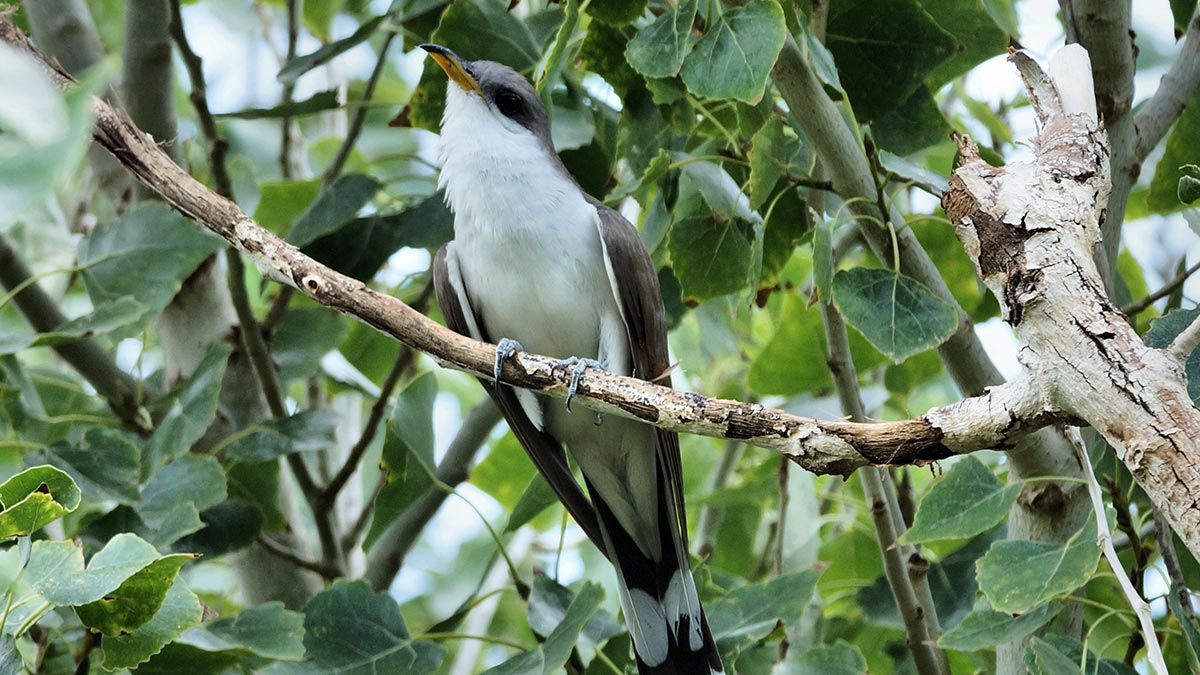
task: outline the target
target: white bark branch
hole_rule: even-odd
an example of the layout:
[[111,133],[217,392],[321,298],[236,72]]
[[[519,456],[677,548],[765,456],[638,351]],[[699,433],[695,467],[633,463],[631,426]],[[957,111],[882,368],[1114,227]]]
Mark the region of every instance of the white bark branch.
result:
[[1183,369],[1175,359],[1144,344],[1121,312],[1109,302],[1091,254],[1100,237],[1099,221],[1111,187],[1106,135],[1087,114],[1062,112],[1053,85],[1046,86],[1036,64],[1021,53],[1012,55],[1036,100],[1041,132],[1035,141],[1036,159],[995,168],[982,161],[974,144],[963,136],[958,139],[964,163],[955,173],[942,203],[982,278],[1000,301],[1004,316],[1024,346],[1019,356],[1045,410],[1064,413],[1090,424],[1106,438],[1194,555],[1200,555],[1200,422],[1200,414],[1188,396]]

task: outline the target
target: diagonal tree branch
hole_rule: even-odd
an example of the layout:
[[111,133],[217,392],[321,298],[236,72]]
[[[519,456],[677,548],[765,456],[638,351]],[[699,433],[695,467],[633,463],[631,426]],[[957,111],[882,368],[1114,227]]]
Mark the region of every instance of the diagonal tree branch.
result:
[[[139,433],[148,434],[152,426],[148,413],[140,405],[140,385],[132,376],[118,368],[111,355],[93,338],[83,338],[52,346],[55,352],[95,388],[98,394],[107,401],[114,413]],[[52,331],[67,320],[53,300],[33,280],[31,271],[5,238],[0,234],[0,284],[10,291],[20,288],[13,297],[13,301],[36,332]]]
[[1189,23],[1179,54],[1162,79],[1156,92],[1141,105],[1134,117],[1136,136],[1134,155],[1139,164],[1145,160],[1166,134],[1171,125],[1178,119],[1187,104],[1200,86],[1200,13],[1194,13]]
[[[846,475],[865,465],[927,463],[958,453],[987,448],[1007,448],[1027,433],[1061,419],[1042,408],[1040,394],[1023,378],[988,390],[982,395],[934,410],[912,420],[863,424],[812,420],[759,405],[705,397],[591,369],[581,379],[577,399],[591,409],[641,420],[666,429],[711,436],[733,438],[778,451],[813,473]],[[322,304],[353,316],[417,350],[428,353],[445,366],[489,378],[494,362],[494,348],[448,330],[396,299],[380,293],[305,256],[299,250],[257,224],[235,204],[219,196],[186,173],[124,115],[99,99],[91,100],[96,122],[94,139],[120,159],[141,181],[180,211],[252,258],[263,276],[295,288]],[[506,383],[565,399],[571,375],[553,367],[557,359],[523,353],[505,362],[502,377]],[[11,21],[0,19],[0,39],[42,58]],[[62,87],[72,86],[71,78],[43,59],[52,78]]]

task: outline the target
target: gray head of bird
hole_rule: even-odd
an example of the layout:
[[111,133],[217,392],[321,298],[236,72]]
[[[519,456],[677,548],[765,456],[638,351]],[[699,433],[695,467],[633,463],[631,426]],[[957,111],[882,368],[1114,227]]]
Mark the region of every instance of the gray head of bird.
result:
[[446,47],[434,44],[420,45],[446,73],[452,83],[447,89],[446,115],[468,117],[478,133],[531,134],[541,142],[546,149],[553,151],[548,115],[535,89],[525,77],[508,66],[490,61],[468,61]]

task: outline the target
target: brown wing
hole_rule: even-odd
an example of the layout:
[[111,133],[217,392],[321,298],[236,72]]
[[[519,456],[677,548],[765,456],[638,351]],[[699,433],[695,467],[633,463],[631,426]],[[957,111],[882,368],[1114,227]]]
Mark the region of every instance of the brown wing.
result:
[[[479,378],[480,382],[501,411],[513,432],[541,474],[570,514],[593,542],[607,556],[593,505],[575,479],[567,462],[561,444],[536,426],[521,407],[512,388],[507,386],[498,386],[490,380]],[[484,330],[481,322],[470,306],[464,283],[456,269],[452,270],[447,258],[447,245],[442,246],[435,256],[433,269],[435,293],[448,327],[458,333],[486,342],[493,342]]]
[[[656,269],[635,227],[618,212],[589,196],[588,200],[598,211],[598,227],[607,260],[609,274],[625,323],[630,345],[635,376],[670,388],[671,384],[665,313]],[[656,448],[674,504],[685,549],[687,544],[687,531],[683,492],[679,441],[676,433],[658,429]]]

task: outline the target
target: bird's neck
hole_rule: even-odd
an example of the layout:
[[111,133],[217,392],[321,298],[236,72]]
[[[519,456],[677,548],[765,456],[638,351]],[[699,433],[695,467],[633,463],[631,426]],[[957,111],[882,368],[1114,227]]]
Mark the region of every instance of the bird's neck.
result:
[[519,237],[522,230],[553,226],[556,220],[586,204],[582,191],[569,175],[556,155],[544,146],[538,138],[523,130],[513,130],[497,125],[481,102],[468,102],[474,105],[448,106],[442,129],[440,153],[443,164],[438,186],[445,190],[447,203],[455,214],[456,236],[470,234],[462,230],[480,228],[498,236]]

